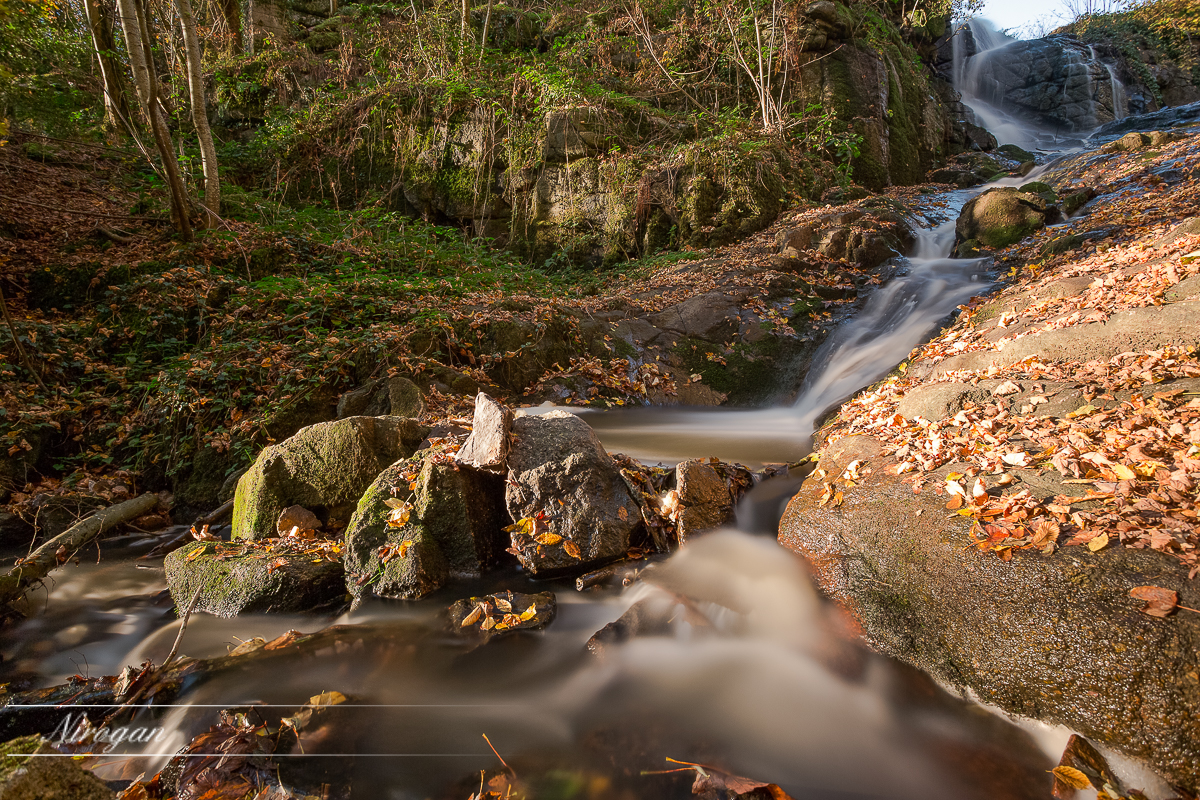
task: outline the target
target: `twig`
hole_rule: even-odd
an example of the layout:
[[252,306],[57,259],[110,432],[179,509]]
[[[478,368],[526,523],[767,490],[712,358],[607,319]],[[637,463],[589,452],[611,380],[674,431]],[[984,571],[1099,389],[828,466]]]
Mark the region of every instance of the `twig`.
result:
[[487,743],[489,747],[509,773],[516,779],[516,773],[505,761],[492,744],[486,734],[481,734]]
[[63,213],[92,217],[161,223],[165,220],[152,217],[107,214],[96,212],[80,211],[47,205],[27,200],[0,194],[0,198],[8,201]]
[[95,230],[103,236],[113,242],[119,244],[128,244],[132,241],[132,237],[128,235],[123,235],[103,225],[96,225]]
[[191,615],[197,604],[204,584],[200,581],[189,605],[184,614],[181,626],[173,645],[169,653],[159,669],[165,669],[175,657],[180,644],[183,637]]
[[48,393],[50,391],[40,376],[33,368],[23,347],[20,342],[17,330],[14,322],[9,312],[3,292],[2,286],[0,286],[0,310],[2,310],[4,319],[8,326],[15,346],[25,369],[31,374],[42,390]]

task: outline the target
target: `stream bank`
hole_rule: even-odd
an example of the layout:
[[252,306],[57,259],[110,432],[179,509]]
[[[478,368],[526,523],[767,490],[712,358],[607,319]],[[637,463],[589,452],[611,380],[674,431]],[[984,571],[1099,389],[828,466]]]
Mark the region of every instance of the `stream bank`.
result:
[[995,252],[997,269],[1010,271],[1003,289],[965,305],[956,321],[911,354],[890,377],[843,405],[817,434],[816,469],[789,505],[780,528],[780,542],[807,557],[822,588],[851,613],[872,645],[1012,713],[1059,722],[1150,764],[1188,793],[1200,783],[1197,644],[1200,630],[1196,520],[1196,474],[1200,469],[1200,362],[1200,286],[1197,282],[1200,198],[1189,175],[1200,161],[1200,133],[1192,126],[1168,135],[1137,134],[1057,162],[1038,178],[1054,191],[1085,184],[1097,195],[1078,214]]

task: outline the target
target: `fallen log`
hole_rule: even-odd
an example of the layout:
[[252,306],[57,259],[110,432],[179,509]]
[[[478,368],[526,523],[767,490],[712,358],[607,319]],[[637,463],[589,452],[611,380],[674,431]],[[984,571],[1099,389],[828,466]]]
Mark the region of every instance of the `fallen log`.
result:
[[143,495],[96,512],[45,543],[29,556],[18,560],[16,566],[0,579],[0,620],[5,621],[13,618],[26,616],[16,606],[24,597],[29,588],[40,582],[52,571],[104,532],[120,524],[130,521],[151,511],[158,504],[158,497],[152,493]]
[[202,534],[207,534],[207,527],[231,515],[234,504],[234,500],[229,500],[215,510],[193,522],[189,529],[167,541],[159,544],[146,554],[139,556],[139,560],[143,560],[163,557],[186,544],[202,537],[197,535],[198,529]]

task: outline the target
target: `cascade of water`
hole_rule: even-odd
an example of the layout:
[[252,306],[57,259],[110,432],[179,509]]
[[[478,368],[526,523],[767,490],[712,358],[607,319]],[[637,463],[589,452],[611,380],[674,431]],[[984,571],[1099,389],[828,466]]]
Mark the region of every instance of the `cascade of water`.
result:
[[950,195],[950,220],[938,226],[918,231],[916,245],[897,275],[871,293],[863,309],[840,326],[817,351],[793,406],[751,410],[649,409],[587,416],[607,448],[642,459],[678,461],[704,454],[744,463],[790,462],[808,453],[815,422],[831,407],[886,374],[932,331],[936,324],[973,295],[982,292],[988,285],[983,259],[951,259],[956,211],[976,191],[963,191]]

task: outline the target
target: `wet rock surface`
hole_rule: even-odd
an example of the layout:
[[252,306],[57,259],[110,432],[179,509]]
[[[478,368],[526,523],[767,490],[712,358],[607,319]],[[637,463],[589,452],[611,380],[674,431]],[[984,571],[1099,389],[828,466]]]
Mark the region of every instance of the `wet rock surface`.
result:
[[198,542],[170,553],[164,561],[164,570],[173,601],[181,614],[187,609],[198,590],[197,610],[226,618],[245,613],[333,613],[345,605],[346,590],[345,571],[342,563],[303,553],[276,554],[253,552],[237,555],[221,554],[214,543]]
[[1195,607],[1200,595],[1176,563],[1156,552],[1115,549],[1093,553],[1083,548],[1065,548],[1048,557],[1035,552],[1018,552],[1007,563],[969,547],[968,522],[944,511],[945,499],[928,490],[917,495],[901,478],[886,472],[878,443],[866,437],[851,437],[822,450],[820,465],[831,475],[858,459],[874,469],[860,484],[845,491],[843,504],[835,508],[821,505],[821,481],[809,479],[789,505],[780,529],[780,542],[808,558],[820,586],[854,615],[871,644],[1013,713],[1057,722],[1148,762],[1180,785],[1200,786],[1200,672],[1200,619],[1183,611],[1162,620],[1146,615],[1128,593],[1132,587],[1151,584],[1179,591],[1180,602]]
[[518,417],[513,424],[514,439],[509,458],[509,474],[504,495],[508,511],[514,520],[529,520],[528,525],[512,532],[512,544],[523,566],[532,573],[568,569],[581,571],[587,566],[622,557],[629,548],[631,534],[641,523],[640,507],[632,497],[616,465],[585,422],[567,412],[554,411],[544,415]]
[[494,638],[519,632],[541,630],[553,622],[557,614],[557,602],[554,593],[546,591],[534,594],[507,591],[461,599],[452,604],[447,611],[448,617],[448,629],[455,635],[486,642]]

